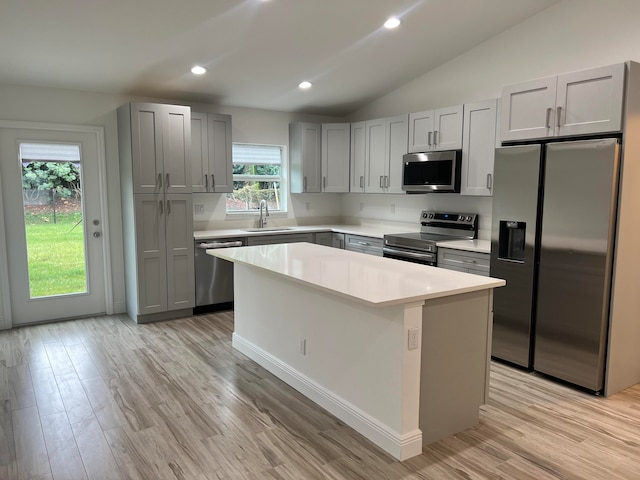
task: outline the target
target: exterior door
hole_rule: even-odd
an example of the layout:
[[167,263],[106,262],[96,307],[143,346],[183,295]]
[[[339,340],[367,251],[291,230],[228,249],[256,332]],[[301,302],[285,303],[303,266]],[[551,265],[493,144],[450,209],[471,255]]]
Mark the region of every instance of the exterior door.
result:
[[0,167],[6,237],[7,258],[12,324],[18,325],[106,313],[102,212],[98,141],[95,133],[36,129],[0,128]]

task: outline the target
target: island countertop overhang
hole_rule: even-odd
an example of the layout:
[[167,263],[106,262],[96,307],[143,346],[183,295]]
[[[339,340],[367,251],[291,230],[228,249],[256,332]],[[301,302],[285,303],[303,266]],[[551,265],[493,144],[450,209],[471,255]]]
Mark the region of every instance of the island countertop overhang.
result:
[[207,250],[208,254],[237,263],[259,268],[288,278],[293,281],[376,308],[406,304],[504,286],[506,282],[501,279],[480,276],[353,252],[320,245],[305,243],[293,243]]

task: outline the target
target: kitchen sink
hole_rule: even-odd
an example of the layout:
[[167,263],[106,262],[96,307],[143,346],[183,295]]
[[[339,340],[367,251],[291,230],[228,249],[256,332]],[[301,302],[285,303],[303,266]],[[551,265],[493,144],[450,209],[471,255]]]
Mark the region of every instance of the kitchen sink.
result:
[[261,228],[245,229],[242,231],[249,232],[265,232],[284,231],[291,230],[291,228],[289,227],[282,227],[278,228]]

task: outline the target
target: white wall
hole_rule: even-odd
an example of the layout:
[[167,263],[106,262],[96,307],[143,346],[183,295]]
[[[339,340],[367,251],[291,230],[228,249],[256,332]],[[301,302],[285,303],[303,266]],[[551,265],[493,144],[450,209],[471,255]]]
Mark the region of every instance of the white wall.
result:
[[[438,68],[394,91],[350,115],[348,121],[359,121],[500,97],[502,86],[509,84],[555,74],[632,60],[640,61],[640,0],[565,0],[489,40]],[[343,198],[344,215],[365,218],[381,216],[392,217],[390,206],[396,204],[396,216],[417,218],[420,209],[433,207],[480,213],[480,228],[490,228],[491,201],[478,197],[463,197],[456,200],[449,194],[441,198],[430,194],[423,197],[400,199],[395,195],[385,196],[366,196],[350,194]],[[359,203],[365,203],[363,210],[359,212]]]
[[[104,126],[105,132],[108,200],[112,263],[114,300],[116,311],[124,311],[125,305],[124,274],[124,263],[120,193],[120,187],[116,108],[130,101],[167,101],[162,99],[137,98],[115,95],[65,90],[5,85],[0,85],[0,119],[7,120]],[[290,121],[337,121],[335,118],[302,115],[240,108],[218,107],[210,105],[193,105],[195,110],[233,114],[233,127],[232,136],[235,141],[288,145],[288,125]],[[334,195],[295,195],[291,202],[292,210],[287,221],[297,221],[296,217],[307,217],[314,215],[331,217],[340,215],[341,204]],[[224,219],[224,203],[220,203],[220,194],[198,194],[201,203],[206,205],[208,217],[199,219],[201,224],[207,225],[209,220]],[[0,313],[6,307],[0,294]],[[310,204],[307,211],[306,203]]]

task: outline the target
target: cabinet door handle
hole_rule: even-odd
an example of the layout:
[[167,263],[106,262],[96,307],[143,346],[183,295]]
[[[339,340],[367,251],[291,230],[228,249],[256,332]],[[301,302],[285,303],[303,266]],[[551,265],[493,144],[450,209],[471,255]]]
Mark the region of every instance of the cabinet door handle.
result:
[[436,146],[437,144],[437,136],[438,132],[439,131],[435,130],[433,136],[433,145]]
[[170,174],[168,173],[166,173],[166,187],[167,189],[171,186],[170,181]]
[[388,188],[390,183],[389,181],[389,177],[387,176],[383,177],[385,178],[385,188]]
[[562,107],[558,105],[556,114],[557,118],[557,127],[560,128],[561,128],[561,117]]
[[381,176],[380,175],[379,186],[380,188],[384,188],[383,182],[383,178],[385,177]]
[[432,139],[432,133],[430,130],[428,133],[428,146],[431,146],[432,144],[431,137]]
[[161,199],[159,202],[159,212],[161,216],[163,213],[163,202]]
[[204,177],[205,183],[205,191],[209,192],[208,181],[208,177],[205,173]]
[[305,175],[303,178],[303,192],[306,192],[307,188],[307,178]]
[[360,188],[364,188],[364,176],[360,176]]
[[166,200],[167,210],[167,214],[171,214],[171,202],[170,200]]
[[160,173],[158,173],[158,179],[157,184],[159,189],[162,189],[162,174]]
[[215,191],[215,181],[214,174],[211,174],[211,190],[212,192]]
[[547,108],[546,111],[546,120],[545,122],[546,128],[551,128],[550,121],[551,114],[552,110],[551,108]]
[[326,176],[323,176],[323,190],[327,189],[326,188]]
[[487,189],[491,189],[492,187],[492,174],[490,173],[488,174],[487,175]]

